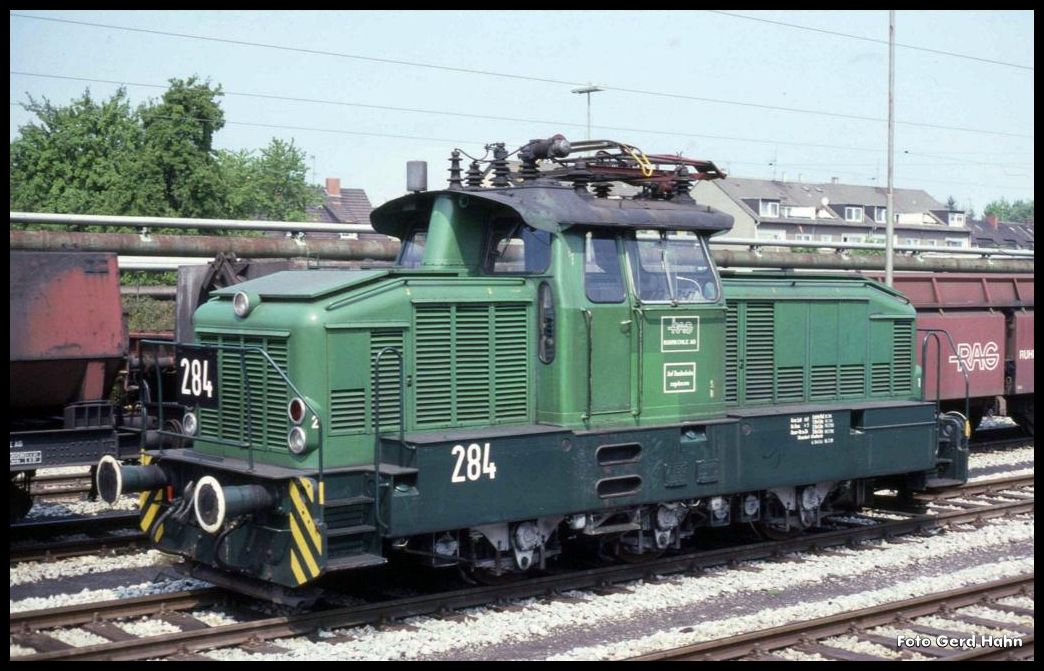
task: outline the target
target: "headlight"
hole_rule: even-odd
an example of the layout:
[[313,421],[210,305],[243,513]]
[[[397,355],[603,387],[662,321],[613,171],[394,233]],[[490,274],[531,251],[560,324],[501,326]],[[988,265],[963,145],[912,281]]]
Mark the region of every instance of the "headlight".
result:
[[295,454],[301,454],[307,448],[307,440],[305,432],[300,426],[296,426],[288,433],[288,445],[291,452]]
[[198,429],[198,421],[194,413],[189,412],[184,415],[182,424],[183,428],[183,432],[185,435],[194,436]]
[[288,403],[288,418],[295,424],[300,424],[304,417],[306,407],[304,402],[302,399],[295,397]]
[[235,294],[233,300],[233,306],[235,314],[241,318],[247,316],[252,307],[252,303],[247,293],[240,291]]

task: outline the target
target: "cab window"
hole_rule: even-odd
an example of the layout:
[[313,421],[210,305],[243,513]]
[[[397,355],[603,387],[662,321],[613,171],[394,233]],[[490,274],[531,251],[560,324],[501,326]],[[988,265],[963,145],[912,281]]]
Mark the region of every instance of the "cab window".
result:
[[586,236],[585,263],[584,279],[586,296],[592,303],[619,303],[625,299],[626,293],[620,261],[618,256],[615,235],[607,233],[589,232]]
[[638,231],[626,243],[628,260],[634,285],[639,299],[644,302],[695,303],[716,302],[721,294],[717,276],[710,259],[705,238],[686,231]]
[[536,274],[545,272],[550,265],[551,251],[551,236],[549,232],[535,229],[516,218],[494,220],[483,268],[488,273]]
[[415,268],[420,266],[422,261],[426,240],[427,228],[413,228],[404,240],[397,265],[406,268]]

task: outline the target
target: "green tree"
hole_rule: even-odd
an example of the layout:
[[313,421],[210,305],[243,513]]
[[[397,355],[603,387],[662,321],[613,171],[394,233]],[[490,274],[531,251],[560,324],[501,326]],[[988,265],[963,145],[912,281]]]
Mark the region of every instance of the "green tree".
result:
[[216,151],[213,147],[213,135],[224,126],[224,115],[217,100],[222,94],[220,85],[215,88],[192,77],[187,80],[171,79],[169,88],[158,102],[147,102],[138,109],[145,135],[143,147],[137,158],[141,177],[141,188],[137,192],[137,208],[144,214],[155,216],[175,216],[197,218],[217,218],[222,217],[224,200]]
[[993,201],[986,205],[984,209],[984,215],[996,215],[1001,221],[1016,222],[1022,223],[1034,220],[1034,200],[1025,201],[1020,199],[1010,203],[1004,198],[1001,199]]
[[18,136],[10,145],[10,206],[12,210],[57,213],[103,214],[134,214],[135,164],[144,140],[144,133],[128,102],[125,89],[120,88],[109,100],[99,103],[93,100],[89,90],[65,107],[57,107],[45,98],[40,103],[31,97],[23,107],[36,115],[37,121],[21,127]]
[[[88,91],[65,107],[31,99],[23,107],[37,115],[34,121],[21,127],[10,145],[10,204],[12,210],[40,212],[207,218],[305,219],[305,208],[322,200],[306,182],[306,153],[291,142],[274,139],[256,155],[249,151],[216,151],[214,135],[226,125],[220,103],[221,87],[193,78],[170,80],[170,88],[157,100],[151,100],[132,109],[123,88],[106,101],[97,103]],[[161,229],[156,232],[192,232],[182,229]]]
[[320,193],[306,183],[306,153],[291,143],[273,138],[268,146],[260,151],[260,156],[256,157],[247,152],[222,152],[220,156],[221,171],[227,187],[227,208],[233,217],[242,218],[291,221],[304,220],[306,216],[306,207],[320,203],[322,199]]
[[946,205],[948,210],[953,211],[957,211],[956,200],[953,196],[950,196],[947,201]]

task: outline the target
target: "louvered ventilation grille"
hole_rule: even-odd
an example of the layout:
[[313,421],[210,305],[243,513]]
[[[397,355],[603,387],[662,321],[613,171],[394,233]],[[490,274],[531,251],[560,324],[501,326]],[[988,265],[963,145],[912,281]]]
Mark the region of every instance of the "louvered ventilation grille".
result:
[[477,304],[473,305],[419,307],[416,314],[417,408],[417,424],[422,427],[444,424],[471,424],[523,421],[529,416],[527,337],[529,331],[526,305]]
[[726,349],[725,372],[725,403],[733,403],[737,402],[737,377],[738,355],[738,320],[736,303],[729,305],[726,311]]
[[[239,351],[220,350],[218,354],[218,373],[219,406],[217,410],[199,409],[200,437],[209,436],[231,441],[250,442],[254,448],[285,450],[289,419],[286,413],[289,396],[288,388],[282,378],[257,351],[245,351],[242,360]],[[205,344],[237,345],[262,348],[285,373],[287,366],[287,342],[285,338],[266,338],[208,334],[200,334],[200,341]],[[244,367],[246,371],[246,386],[243,379]]]
[[888,363],[873,363],[871,371],[871,387],[873,395],[887,395],[890,391],[890,367]]
[[[400,418],[399,358],[389,352],[381,358],[379,375],[380,393],[380,419],[383,430],[398,430]],[[406,353],[402,351],[403,338],[401,331],[391,330],[378,330],[371,333],[370,363],[372,376],[372,366],[378,354],[386,347],[392,347],[404,357]],[[376,389],[371,394],[371,402],[375,402],[376,396]]]
[[804,384],[804,367],[784,367],[777,370],[777,400],[781,402],[786,401],[801,401],[805,400]]
[[490,306],[484,305],[463,305],[456,308],[456,387],[457,421],[464,423],[488,419],[490,412],[489,398],[490,394],[489,376],[490,368],[489,318]]
[[354,432],[359,432],[365,430],[366,404],[365,392],[362,388],[353,390],[336,390],[331,392],[331,433],[335,435]]
[[451,306],[436,306],[432,307],[419,307],[416,311],[416,410],[418,427],[452,422],[452,361]]
[[821,366],[813,366],[811,372],[811,386],[809,398],[812,400],[825,400],[834,399],[837,394],[837,372],[835,366],[827,365]]
[[773,393],[774,333],[774,312],[773,305],[769,303],[749,303],[747,307],[746,332],[746,400],[752,402],[772,400]]
[[863,396],[865,393],[865,366],[862,364],[845,364],[840,367],[840,392],[842,396]]
[[912,321],[902,321],[894,323],[894,341],[893,345],[894,359],[894,393],[898,395],[905,395],[910,393],[912,384],[912,371],[913,365],[912,346]]
[[527,323],[526,307],[522,305],[498,305],[495,309],[495,373],[494,380],[496,421],[522,421],[528,417],[528,390]]

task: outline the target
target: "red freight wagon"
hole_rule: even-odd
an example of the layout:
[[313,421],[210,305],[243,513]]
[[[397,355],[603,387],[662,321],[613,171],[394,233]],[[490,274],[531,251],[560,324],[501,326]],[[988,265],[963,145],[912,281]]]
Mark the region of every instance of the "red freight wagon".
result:
[[[962,362],[969,374],[972,422],[974,427],[988,408],[999,406],[1032,433],[1033,429],[1034,356],[1033,333],[1034,289],[1033,274],[901,273],[895,273],[893,286],[908,297],[918,311],[918,329],[945,329],[953,342],[953,346],[943,337],[941,384],[941,398],[949,409],[963,410],[964,379],[958,367],[958,361]],[[931,342],[926,367],[926,398],[934,398],[936,391],[936,346]],[[922,366],[920,342],[924,332],[918,338],[918,361]],[[883,274],[870,273],[875,280],[883,281]]]

